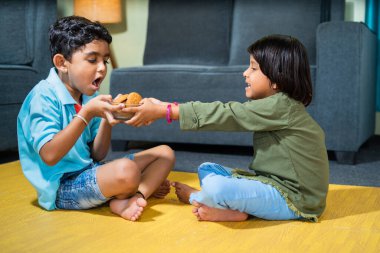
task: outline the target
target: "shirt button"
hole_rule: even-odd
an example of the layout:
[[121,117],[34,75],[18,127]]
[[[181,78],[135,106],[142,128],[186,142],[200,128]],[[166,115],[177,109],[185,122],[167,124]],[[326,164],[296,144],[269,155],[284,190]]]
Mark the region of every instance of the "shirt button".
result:
[[197,118],[193,118],[193,122],[196,123],[197,123]]

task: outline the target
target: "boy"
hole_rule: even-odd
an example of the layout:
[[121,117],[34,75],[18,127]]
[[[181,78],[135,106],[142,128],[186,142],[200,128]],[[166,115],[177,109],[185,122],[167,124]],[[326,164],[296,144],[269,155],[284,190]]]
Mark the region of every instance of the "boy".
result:
[[145,199],[152,195],[162,198],[171,190],[166,178],[174,164],[174,153],[168,146],[160,146],[147,150],[104,164],[99,163],[106,155],[110,146],[111,126],[120,122],[113,119],[111,112],[122,109],[110,104],[112,100],[110,95],[96,95],[101,83],[106,75],[109,56],[109,48],[112,38],[106,29],[100,24],[81,17],[72,16],[59,19],[50,27],[49,34],[52,59],[54,65],[47,79],[39,82],[27,96],[18,115],[17,126],[20,161],[25,175],[37,191],[39,205],[48,210],[59,209],[88,209],[102,204],[110,200],[111,211],[132,222],[138,219],[147,203]]

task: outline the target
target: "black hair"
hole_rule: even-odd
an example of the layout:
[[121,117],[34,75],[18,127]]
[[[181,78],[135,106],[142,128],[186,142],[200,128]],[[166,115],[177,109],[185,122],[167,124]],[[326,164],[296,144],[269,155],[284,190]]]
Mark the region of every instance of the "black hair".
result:
[[302,43],[293,37],[284,35],[270,35],[260,39],[247,48],[248,51],[259,65],[261,70],[270,80],[272,84],[276,84],[278,89],[294,99],[301,102],[306,106],[310,104],[312,100],[312,93],[313,93],[310,73],[310,69],[306,50]]
[[107,29],[102,25],[98,22],[93,22],[83,17],[77,16],[69,16],[58,19],[54,24],[52,24],[49,29],[50,49],[52,58],[57,54],[62,54],[66,59],[70,61],[73,53],[87,44],[95,40],[101,40],[106,41],[109,45],[112,41],[112,38]]

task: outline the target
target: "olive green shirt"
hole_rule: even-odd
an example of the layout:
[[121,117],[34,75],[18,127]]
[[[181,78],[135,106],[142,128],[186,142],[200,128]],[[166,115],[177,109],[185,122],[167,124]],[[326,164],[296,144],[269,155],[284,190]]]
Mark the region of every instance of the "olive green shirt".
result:
[[286,200],[289,207],[299,215],[311,221],[317,221],[317,217],[321,215],[325,208],[328,189],[329,175],[329,167],[324,132],[307,112],[303,104],[280,92],[267,98],[249,101],[244,103],[234,102],[223,103],[219,102],[206,103],[196,102],[191,102],[179,105],[181,130],[230,131],[248,131],[253,132],[254,153],[252,162],[249,167],[250,173],[243,170],[235,170],[235,176],[257,180],[275,187]]

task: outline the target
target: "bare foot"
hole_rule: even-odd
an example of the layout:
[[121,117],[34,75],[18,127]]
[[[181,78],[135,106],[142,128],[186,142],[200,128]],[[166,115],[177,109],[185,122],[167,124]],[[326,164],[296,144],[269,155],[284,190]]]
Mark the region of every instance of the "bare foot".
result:
[[243,221],[247,219],[248,218],[248,214],[235,210],[225,209],[213,208],[197,202],[193,200],[193,207],[194,205],[193,213],[197,218],[198,220],[203,221]]
[[162,199],[163,198],[170,192],[170,181],[166,179],[157,189],[152,195],[153,197]]
[[180,201],[186,204],[189,204],[189,200],[190,196],[191,193],[198,192],[198,190],[189,186],[188,185],[177,182],[172,182],[171,185],[175,188],[175,192],[177,196]]
[[128,199],[112,199],[110,202],[110,208],[112,212],[119,215],[123,218],[131,221],[135,221],[140,217],[142,213],[144,208],[147,204],[146,200],[142,198],[137,195],[134,196]]

